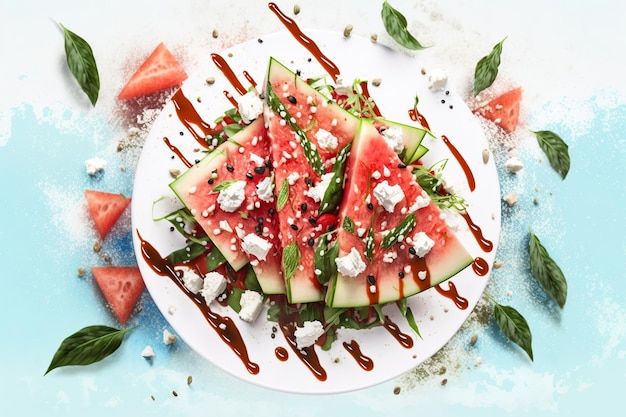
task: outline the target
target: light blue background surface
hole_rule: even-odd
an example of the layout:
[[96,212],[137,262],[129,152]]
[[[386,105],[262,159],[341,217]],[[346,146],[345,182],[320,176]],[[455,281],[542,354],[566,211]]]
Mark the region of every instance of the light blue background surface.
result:
[[[101,7],[66,0],[48,4],[5,2],[0,7],[2,46],[0,114],[0,262],[2,266],[0,402],[9,415],[148,415],[158,411],[159,415],[280,415],[305,416],[334,414],[389,415],[493,415],[505,411],[510,415],[585,415],[605,406],[610,415],[618,415],[626,374],[626,220],[624,207],[626,144],[626,84],[616,67],[624,68],[615,51],[624,50],[626,32],[616,16],[624,16],[626,9],[617,1],[596,1],[594,7],[565,1],[519,5],[484,0],[465,7],[461,2],[391,2],[404,12],[412,29],[431,29],[422,36],[436,46],[417,58],[443,65],[455,56],[450,82],[460,91],[466,90],[475,62],[508,33],[500,76],[525,88],[522,128],[556,130],[569,144],[572,168],[565,182],[551,169],[530,134],[518,134],[516,150],[526,167],[514,176],[503,168],[507,147],[491,143],[498,164],[503,195],[516,190],[520,200],[513,208],[503,204],[503,224],[498,257],[505,265],[492,274],[488,290],[498,301],[515,306],[527,319],[533,332],[534,363],[501,336],[494,324],[473,319],[423,371],[446,369],[445,373],[421,378],[418,371],[361,392],[321,397],[284,394],[242,383],[202,360],[181,341],[169,347],[162,344],[162,330],[169,327],[146,292],[130,324],[139,324],[116,354],[90,367],[59,369],[42,376],[62,338],[91,323],[117,326],[89,276],[77,278],[76,269],[104,263],[91,249],[95,237],[86,220],[83,192],[86,187],[132,195],[134,154],[116,152],[116,144],[130,126],[144,124],[122,117],[126,109],[115,102],[115,95],[129,74],[125,60],[152,49],[161,39],[169,43],[187,65],[193,66],[193,52],[206,48],[211,51],[282,29],[263,1],[251,6],[233,5],[225,10],[221,2],[186,1],[175,7],[162,2],[141,1],[129,6],[117,1]],[[57,19],[89,40],[101,61],[102,98],[93,110],[66,71],[61,35],[53,24]],[[384,42],[378,2],[358,2],[362,15],[347,2],[333,7],[333,14],[302,0],[301,26],[341,31],[349,22],[362,37],[377,31]],[[558,311],[531,278],[525,261],[529,226],[563,269],[570,285],[566,309]],[[130,217],[127,212],[102,249],[119,265],[135,263],[129,232]],[[92,178],[85,174],[84,161],[98,155],[109,161],[104,174]],[[156,350],[154,363],[146,362],[139,354],[148,343]],[[277,2],[286,11],[291,12],[293,2]],[[475,347],[468,346],[473,333],[479,335]],[[220,39],[211,38],[213,28],[220,30]],[[581,21],[589,35],[582,36]]]

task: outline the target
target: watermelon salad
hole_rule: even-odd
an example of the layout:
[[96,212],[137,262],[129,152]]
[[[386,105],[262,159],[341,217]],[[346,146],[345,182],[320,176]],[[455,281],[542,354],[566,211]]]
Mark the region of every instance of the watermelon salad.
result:
[[421,157],[429,151],[422,141],[429,130],[384,119],[359,80],[340,90],[325,78],[304,79],[271,57],[262,91],[253,87],[239,98],[238,107],[226,111],[215,122],[216,127],[206,139],[206,154],[169,185],[184,206],[155,220],[166,221],[185,238],[186,246],[167,255],[169,262],[185,270],[182,280],[189,291],[203,294],[207,304],[216,301],[229,304],[245,321],[254,321],[263,305],[269,304],[268,321],[293,320],[299,349],[316,343],[328,350],[341,328],[364,329],[384,324],[383,306],[395,303],[412,328],[419,334],[406,298],[447,280],[474,261],[445,220],[442,209],[465,210],[465,200],[442,189],[441,170],[421,165]]

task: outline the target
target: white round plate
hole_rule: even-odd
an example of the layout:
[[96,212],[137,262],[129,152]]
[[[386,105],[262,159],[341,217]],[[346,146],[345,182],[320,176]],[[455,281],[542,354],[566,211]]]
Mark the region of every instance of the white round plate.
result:
[[[438,351],[458,330],[467,318],[484,291],[489,275],[479,276],[470,266],[451,279],[460,294],[469,302],[466,309],[457,308],[454,302],[431,289],[410,298],[409,302],[422,336],[417,336],[394,306],[385,307],[385,312],[414,342],[412,348],[405,348],[383,327],[359,331],[339,329],[339,338],[328,352],[315,348],[328,377],[325,381],[318,380],[289,347],[280,330],[271,338],[273,323],[267,321],[263,312],[253,325],[241,321],[233,310],[211,303],[214,312],[232,317],[244,339],[250,359],[259,365],[259,374],[250,374],[239,358],[208,323],[194,303],[168,278],[156,274],[142,257],[137,232],[163,256],[185,245],[181,236],[169,230],[170,223],[154,221],[154,201],[170,201],[173,206],[181,206],[167,185],[173,180],[168,170],[175,168],[184,171],[185,167],[164,142],[164,136],[191,161],[202,158],[198,145],[177,117],[173,104],[169,101],[156,119],[146,141],[137,169],[133,192],[132,215],[134,242],[138,264],[150,293],[165,318],[189,346],[216,366],[242,380],[268,388],[295,393],[337,393],[360,389],[392,379],[415,367]],[[356,78],[363,80],[381,79],[380,86],[370,86],[369,90],[385,118],[417,126],[408,116],[417,94],[419,98],[419,111],[426,117],[431,129],[440,139],[428,140],[429,152],[425,158],[426,165],[448,158],[446,173],[469,203],[468,213],[487,239],[494,244],[490,252],[483,251],[464,220],[458,217],[459,237],[473,256],[485,259],[491,268],[495,256],[500,227],[500,194],[497,173],[492,158],[484,164],[481,150],[488,145],[477,119],[453,92],[428,90],[428,75],[422,75],[420,61],[356,36],[345,38],[339,33],[306,31],[318,46],[341,70],[341,78],[349,85]],[[197,71],[182,85],[183,94],[191,100],[202,119],[212,125],[215,119],[232,106],[224,95],[224,90],[238,96],[231,84],[213,62],[210,53],[215,52],[224,58],[244,86],[250,86],[243,74],[245,70],[262,87],[270,55],[295,71],[299,70],[304,78],[320,76],[325,73],[316,59],[292,35],[285,31],[249,41],[224,51],[206,51]],[[477,183],[472,193],[460,164],[441,139],[444,134],[467,161]],[[373,360],[374,368],[369,371],[363,370],[341,343],[356,340],[363,354]],[[275,349],[282,346],[290,353],[287,361],[277,359]],[[215,84],[208,85],[207,77],[215,77]]]

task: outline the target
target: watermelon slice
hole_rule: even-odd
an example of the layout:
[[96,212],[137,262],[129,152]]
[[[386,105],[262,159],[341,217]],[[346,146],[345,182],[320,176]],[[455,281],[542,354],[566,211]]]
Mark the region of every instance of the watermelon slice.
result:
[[187,77],[186,73],[179,62],[164,44],[160,43],[151,54],[136,71],[131,78],[118,95],[118,99],[128,99],[150,94],[159,91],[181,84]]
[[131,201],[131,199],[126,197],[121,194],[116,194],[92,190],[85,190],[84,194],[88,205],[88,209],[101,238],[104,239],[116,223]]
[[522,95],[522,89],[518,87],[507,92],[474,109],[473,113],[493,122],[502,128],[505,132],[509,133],[513,132],[516,128],[519,120],[520,106]]
[[352,152],[346,168],[347,181],[343,200],[340,207],[337,236],[338,254],[336,261],[338,271],[329,283],[326,299],[327,305],[334,307],[353,307],[392,302],[412,295],[444,281],[471,264],[473,259],[441,217],[441,212],[416,182],[410,168],[403,163],[379,133],[372,122],[364,119],[352,146]]
[[91,270],[97,284],[114,313],[122,325],[126,324],[135,306],[145,287],[145,285],[138,267],[122,266],[107,266],[103,267],[92,267]]
[[278,236],[278,225],[275,216],[275,201],[273,193],[272,170],[269,161],[269,145],[266,134],[263,118],[258,118],[249,125],[224,142],[213,151],[169,185],[194,216],[196,220],[236,272],[250,261],[265,294],[279,294],[285,292],[284,281],[281,269],[281,248]]
[[[334,163],[342,152],[344,161],[359,124],[359,120],[311,87],[302,79],[274,59],[270,59],[267,75],[265,94],[269,109],[264,113],[271,146],[271,155],[274,167],[277,201],[277,214],[283,251],[283,265],[289,303],[313,302],[324,300],[323,290],[314,273],[314,247],[319,236],[326,231],[318,221],[322,210],[321,203],[328,200],[325,195],[323,179],[327,185],[332,179]],[[325,189],[334,189],[336,198],[341,198],[341,187],[332,186]],[[343,184],[343,171],[337,178]],[[325,207],[331,213],[332,205]]]

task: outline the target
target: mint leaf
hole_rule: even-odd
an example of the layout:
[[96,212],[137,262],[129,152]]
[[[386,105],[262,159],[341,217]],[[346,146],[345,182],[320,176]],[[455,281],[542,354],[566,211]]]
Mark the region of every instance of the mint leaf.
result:
[[399,44],[407,49],[416,50],[420,50],[426,48],[407,30],[407,21],[403,14],[393,8],[386,0],[382,6],[381,15],[385,29],[390,36]]
[[117,350],[121,344],[126,333],[134,329],[136,326],[120,330],[115,328],[99,325],[95,325],[86,327],[64,339],[55,354],[47,370],[44,375],[48,373],[52,370],[59,367],[74,365],[89,365],[97,362],[107,357]]
[[522,348],[527,353],[531,360],[533,360],[532,343],[532,335],[527,322],[523,316],[515,309],[513,307],[501,305],[494,301],[494,314],[497,324],[504,335],[510,340]]
[[287,180],[284,180],[281,185],[277,198],[277,211],[280,211],[284,207],[288,200],[289,196],[289,185]]
[[348,232],[349,233],[353,233],[354,231],[355,225],[351,218],[347,215],[346,215],[342,223],[342,228]]
[[241,180],[233,179],[229,179],[231,180],[226,180],[218,184],[212,189],[212,193],[217,193],[228,188],[228,187]]
[[283,268],[285,279],[290,279],[294,274],[300,262],[300,251],[298,246],[295,241],[287,246],[283,250]]
[[94,107],[98,98],[100,86],[99,75],[93,52],[89,44],[81,37],[66,28],[61,24],[59,24],[63,31],[66,56],[66,61],[71,72],[83,91],[88,97]]
[[530,234],[529,250],[530,258],[530,265],[533,276],[537,279],[549,296],[563,309],[566,302],[568,288],[566,279],[561,269],[549,255],[547,251],[536,236],[531,229]]
[[490,54],[480,59],[475,68],[474,81],[474,96],[476,96],[482,91],[492,85],[496,78],[498,73],[498,68],[500,64],[500,58],[503,43],[506,39],[506,36],[503,40],[494,46]]
[[540,147],[546,155],[553,169],[559,173],[564,180],[570,170],[570,158],[568,150],[568,146],[559,135],[551,131],[544,130],[542,131],[530,131],[535,134]]

